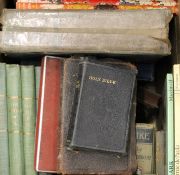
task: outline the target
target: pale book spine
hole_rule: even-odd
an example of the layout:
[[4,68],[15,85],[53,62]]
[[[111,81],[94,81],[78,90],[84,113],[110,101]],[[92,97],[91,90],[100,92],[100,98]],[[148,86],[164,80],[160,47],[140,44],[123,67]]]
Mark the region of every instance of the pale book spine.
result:
[[10,175],[25,175],[24,166],[23,142],[23,133],[22,114],[21,87],[21,78],[20,69],[19,65],[15,65],[11,64],[13,65],[6,65],[7,77],[7,93],[8,101],[7,99],[8,109],[8,123],[9,143],[9,150],[10,170]]
[[39,93],[40,79],[41,67],[40,66],[36,66],[35,69],[35,75],[36,89],[36,111],[37,113],[38,105],[38,101]]
[[34,150],[35,130],[35,118],[36,114],[35,107],[35,78],[34,71],[35,73],[34,66],[21,66],[22,86],[22,105],[23,117],[23,121],[24,147],[25,168],[25,174],[28,175],[36,175],[36,173],[34,169]]
[[166,114],[166,166],[166,175],[174,175],[174,110],[173,106],[174,104],[173,87],[173,75],[171,74],[167,74],[166,81],[166,100],[165,104]]
[[165,175],[165,142],[164,138],[165,136],[165,132],[163,131],[156,131],[156,160],[155,158],[156,162],[156,174],[161,175]]
[[139,170],[143,173],[141,174],[150,174],[154,172],[154,126],[153,124],[149,124],[139,123],[137,124],[136,125],[136,131],[137,149],[137,161]]
[[7,104],[6,87],[6,68],[5,63],[0,63],[0,174],[3,175],[9,175],[9,165],[8,140],[8,130],[7,113]]
[[180,175],[180,125],[179,127],[180,121],[180,65],[178,64],[177,64],[173,66],[174,85],[174,121],[175,135],[175,139],[174,143],[175,143],[174,147],[175,153],[175,175]]

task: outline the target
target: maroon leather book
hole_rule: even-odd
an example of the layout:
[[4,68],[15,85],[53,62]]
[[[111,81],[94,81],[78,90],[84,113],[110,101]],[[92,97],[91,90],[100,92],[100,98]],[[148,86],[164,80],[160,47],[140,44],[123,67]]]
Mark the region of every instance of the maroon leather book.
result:
[[38,104],[38,109],[36,129],[35,148],[35,160],[34,162],[35,170],[39,172],[46,172],[57,173],[57,168],[58,162],[57,162],[59,142],[59,120],[60,116],[61,96],[62,74],[63,60],[60,58],[47,56],[43,58],[42,63],[40,83],[39,99]]

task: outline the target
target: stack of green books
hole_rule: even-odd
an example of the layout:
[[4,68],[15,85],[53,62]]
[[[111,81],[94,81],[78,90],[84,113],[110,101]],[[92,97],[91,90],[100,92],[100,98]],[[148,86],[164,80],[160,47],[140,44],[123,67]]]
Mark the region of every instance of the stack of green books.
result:
[[[36,121],[37,105],[38,93],[39,89],[40,71],[40,66],[10,64],[0,63],[0,126],[0,175],[15,175],[13,174],[21,175],[36,175],[37,173],[34,169],[34,151],[35,129]],[[41,175],[46,175],[46,173],[38,173]]]

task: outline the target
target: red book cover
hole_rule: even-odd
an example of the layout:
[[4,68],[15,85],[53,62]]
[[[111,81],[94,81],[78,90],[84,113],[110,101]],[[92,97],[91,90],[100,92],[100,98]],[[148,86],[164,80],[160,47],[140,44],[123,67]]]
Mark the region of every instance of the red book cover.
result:
[[47,172],[56,173],[58,164],[57,160],[58,156],[59,136],[59,125],[61,98],[60,99],[62,81],[61,83],[62,73],[62,69],[63,61],[59,58],[46,56],[42,61],[41,71],[40,86],[38,106],[37,122],[36,127],[35,150],[35,163],[34,161],[35,170],[39,172]]

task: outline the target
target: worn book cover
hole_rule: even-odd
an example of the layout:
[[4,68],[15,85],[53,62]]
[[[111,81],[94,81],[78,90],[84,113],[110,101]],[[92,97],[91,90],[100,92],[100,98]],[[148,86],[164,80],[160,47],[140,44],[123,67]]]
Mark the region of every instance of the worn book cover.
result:
[[167,154],[165,150],[165,133],[162,129],[161,131],[156,131],[156,156],[155,154],[156,160],[155,158],[156,162],[156,173],[159,175],[165,175],[165,153]]
[[71,58],[66,60],[64,66],[63,92],[62,110],[61,123],[62,124],[60,137],[61,143],[60,141],[59,164],[59,172],[66,174],[132,174],[136,169],[136,149],[135,144],[136,146],[135,131],[135,117],[136,103],[134,98],[133,103],[131,110],[130,137],[130,147],[128,147],[128,154],[125,156],[120,156],[116,154],[108,154],[103,152],[85,151],[84,150],[78,151],[69,150],[66,142],[67,140],[69,125],[72,113],[72,108],[74,104],[74,99],[76,88],[79,88],[78,84],[78,80],[79,60]]
[[7,77],[6,81],[7,85],[7,94],[8,100],[7,98],[8,116],[8,126],[9,156],[9,164],[10,170],[9,174],[12,175],[16,174],[20,175],[24,175],[25,174],[24,163],[23,140],[23,127],[22,108],[22,104],[21,79],[20,66],[15,64],[8,64],[6,65]]
[[30,65],[21,65],[21,75],[22,79],[21,83],[22,93],[22,104],[23,124],[23,132],[24,154],[25,170],[25,174],[28,175],[35,175],[37,174],[34,169],[34,152],[35,132],[35,123],[36,119],[35,104],[35,83],[34,66]]
[[4,63],[0,63],[0,149],[0,174],[7,175],[9,175],[9,157],[8,140],[8,123],[7,106],[7,98],[6,89],[7,91],[6,80],[7,75],[6,70],[6,64]]
[[[52,1],[43,3],[44,1],[41,0],[37,2],[28,2],[25,0],[25,2],[19,1],[16,2],[16,9],[22,9],[26,10],[31,9],[31,10],[44,9],[53,9],[60,10],[58,9],[65,10],[96,10],[100,7],[101,8],[102,7],[103,9],[103,6],[99,5],[101,6],[91,4],[83,3],[75,3],[73,2],[64,4],[60,3],[52,3]],[[110,9],[125,10],[149,10],[159,9],[161,10],[166,9],[170,9],[173,13],[177,13],[178,11],[176,2],[173,0],[167,1],[167,4],[166,1],[159,0],[161,1],[150,1],[151,5],[147,5],[149,4],[149,2],[148,0],[146,4],[146,1],[134,1],[124,0],[120,2],[119,5],[113,6],[110,5]],[[98,0],[96,3],[99,2]],[[116,2],[116,1],[117,0],[113,1]]]
[[132,100],[136,75],[136,70],[130,69],[124,66],[115,67],[85,61],[80,63],[79,68],[79,76],[78,80],[80,85],[76,99],[77,101],[72,118],[74,121],[71,122],[73,129],[70,126],[70,135],[69,146],[74,149],[79,150],[86,149],[118,153],[123,154],[127,154],[127,146],[129,143],[129,130],[131,102]]
[[154,136],[154,124],[151,124],[140,123],[136,124],[136,130],[137,148],[137,157],[138,167],[142,172],[142,174],[152,174],[154,171],[154,161],[155,163],[154,156],[154,143],[155,145]]
[[59,58],[46,56],[43,60],[42,63],[40,83],[39,102],[38,107],[38,111],[36,129],[35,153],[35,167],[36,171],[43,172],[48,172],[57,173],[57,163],[59,139],[59,121],[60,115],[61,93],[61,89],[62,81],[61,83],[63,61]]

